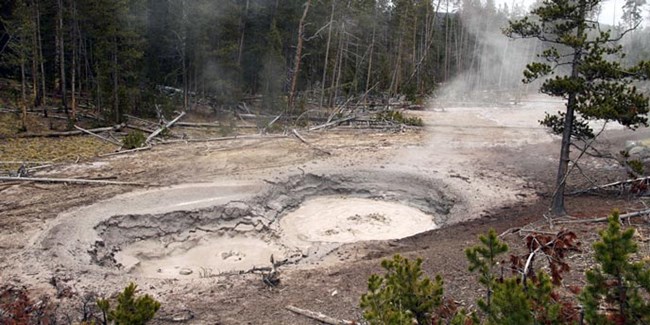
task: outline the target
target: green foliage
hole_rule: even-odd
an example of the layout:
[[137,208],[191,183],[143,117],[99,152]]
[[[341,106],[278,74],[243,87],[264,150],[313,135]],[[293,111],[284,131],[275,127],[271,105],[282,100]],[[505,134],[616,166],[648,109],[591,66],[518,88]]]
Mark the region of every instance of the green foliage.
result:
[[145,136],[142,132],[138,131],[134,131],[130,132],[124,137],[122,141],[124,149],[133,149],[138,148],[143,146],[146,140]]
[[105,299],[98,299],[97,304],[104,316],[104,324],[108,321],[113,322],[117,325],[143,325],[152,320],[156,313],[160,308],[160,303],[148,295],[136,297],[136,291],[137,287],[134,283],[130,283],[122,292],[118,294],[116,308],[111,310],[109,301]]
[[376,120],[381,121],[388,121],[406,125],[415,126],[424,126],[424,122],[420,117],[408,116],[399,111],[388,110],[383,112],[377,113]]
[[482,234],[479,238],[482,244],[465,250],[465,254],[470,264],[469,272],[479,272],[479,282],[487,287],[486,300],[480,299],[478,303],[479,308],[488,314],[491,314],[491,298],[497,278],[494,270],[497,265],[497,257],[502,254],[508,251],[508,246],[498,239],[495,231],[491,229],[486,236]]
[[422,259],[418,259],[414,262],[395,254],[392,260],[382,260],[382,266],[387,272],[382,276],[372,274],[368,281],[368,292],[362,296],[360,306],[364,309],[363,317],[372,325],[413,324],[414,319],[419,324],[429,324],[434,308],[442,303],[443,287],[442,279],[438,276],[432,282],[428,277],[424,276],[421,267]]
[[[642,262],[631,262],[630,258],[639,250],[633,239],[634,231],[633,227],[622,232],[618,212],[614,212],[608,220],[608,228],[600,233],[601,240],[594,244],[596,267],[586,272],[587,284],[579,300],[584,304],[585,318],[590,324],[626,324],[637,323],[642,324],[650,322],[650,302],[648,298],[650,291],[650,267]],[[601,312],[601,306],[612,312],[606,315]]]

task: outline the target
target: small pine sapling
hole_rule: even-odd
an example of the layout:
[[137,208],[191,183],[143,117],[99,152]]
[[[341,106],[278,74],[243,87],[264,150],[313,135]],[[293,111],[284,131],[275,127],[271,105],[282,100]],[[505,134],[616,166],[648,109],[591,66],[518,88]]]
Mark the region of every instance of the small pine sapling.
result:
[[160,308],[160,303],[148,295],[137,297],[135,295],[137,287],[134,283],[130,283],[122,292],[118,294],[116,308],[111,310],[109,301],[106,299],[98,299],[97,304],[102,313],[103,323],[107,325],[109,321],[117,325],[143,325],[152,320],[156,313]]
[[615,211],[608,220],[608,227],[599,233],[602,239],[594,244],[596,267],[586,272],[587,283],[579,299],[583,305],[585,320],[590,324],[650,324],[650,267],[642,262],[631,262],[629,258],[639,250],[633,238],[635,230],[632,228],[622,231],[618,212]]
[[382,276],[372,274],[368,281],[368,292],[362,296],[360,306],[364,310],[363,317],[369,324],[374,325],[400,324],[409,325],[417,321],[417,324],[430,324],[434,308],[441,305],[443,293],[443,280],[438,275],[433,282],[428,277],[424,276],[421,267],[422,259],[411,261],[396,254],[392,260],[382,260],[382,266],[387,272]]
[[497,265],[497,256],[508,251],[508,245],[499,240],[494,230],[492,228],[486,236],[482,234],[479,238],[482,244],[474,247],[468,248],[464,251],[469,262],[469,272],[479,272],[479,282],[487,288],[486,300],[479,299],[478,304],[479,308],[488,315],[491,313],[491,302],[494,286],[498,279],[494,270]]

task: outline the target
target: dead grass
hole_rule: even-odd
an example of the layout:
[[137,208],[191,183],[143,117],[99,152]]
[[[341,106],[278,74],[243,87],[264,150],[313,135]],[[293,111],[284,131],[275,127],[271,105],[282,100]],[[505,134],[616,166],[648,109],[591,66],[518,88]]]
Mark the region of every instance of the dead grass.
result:
[[[111,152],[115,150],[115,146],[87,136],[72,136],[61,138],[19,138],[0,140],[0,161],[47,161],[57,163],[81,161],[87,160],[102,154]],[[0,164],[0,171],[16,171],[19,166],[15,164]]]

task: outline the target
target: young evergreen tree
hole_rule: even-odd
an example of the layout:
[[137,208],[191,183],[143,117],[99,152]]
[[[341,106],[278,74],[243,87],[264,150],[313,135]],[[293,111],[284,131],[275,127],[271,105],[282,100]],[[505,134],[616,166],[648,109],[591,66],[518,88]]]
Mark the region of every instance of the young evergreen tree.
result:
[[[650,324],[650,302],[648,298],[650,291],[650,268],[647,263],[630,261],[631,257],[639,250],[633,238],[635,231],[632,227],[622,232],[618,212],[614,212],[608,221],[608,228],[600,233],[601,240],[594,244],[596,267],[586,272],[587,285],[580,296],[580,300],[584,306],[585,320],[590,324]],[[607,313],[601,311],[606,309]]]
[[546,43],[547,47],[539,56],[543,61],[528,64],[524,74],[524,84],[539,79],[544,79],[540,92],[553,96],[561,97],[566,100],[566,110],[555,115],[547,115],[542,124],[551,127],[553,131],[562,135],[560,157],[555,190],[551,207],[551,213],[556,216],[565,215],[564,192],[569,167],[571,142],[578,138],[593,137],[594,133],[588,125],[586,121],[597,119],[617,122],[627,127],[634,128],[643,125],[647,125],[648,97],[638,92],[632,82],[637,79],[647,78],[650,73],[650,63],[643,62],[633,67],[624,67],[615,58],[623,56],[622,47],[615,43],[618,39],[612,37],[608,31],[601,31],[599,23],[589,18],[602,0],[544,0],[540,6],[532,10],[529,16],[510,22],[504,33],[511,38],[536,38]]

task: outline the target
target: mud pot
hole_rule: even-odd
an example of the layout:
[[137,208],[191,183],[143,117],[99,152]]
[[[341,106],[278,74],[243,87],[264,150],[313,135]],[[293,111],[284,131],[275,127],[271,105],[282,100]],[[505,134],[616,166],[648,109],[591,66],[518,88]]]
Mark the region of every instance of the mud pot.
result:
[[[52,260],[82,272],[93,271],[128,274],[136,277],[155,278],[204,278],[226,273],[240,273],[270,266],[271,254],[279,266],[308,267],[322,261],[323,257],[342,244],[360,241],[398,239],[433,229],[445,224],[451,209],[460,200],[448,191],[441,191],[440,181],[406,173],[377,170],[356,170],[342,174],[307,174],[291,176],[280,182],[267,183],[239,182],[187,185],[124,195],[65,214],[38,241],[44,252],[41,260]],[[192,195],[192,201],[182,194],[197,191],[201,196]],[[139,207],[127,210],[123,207]]]

